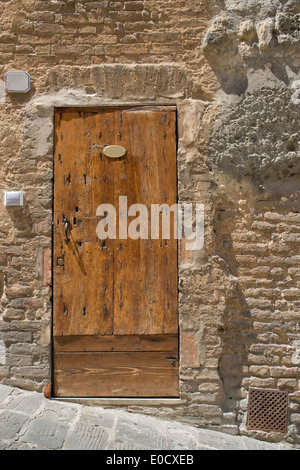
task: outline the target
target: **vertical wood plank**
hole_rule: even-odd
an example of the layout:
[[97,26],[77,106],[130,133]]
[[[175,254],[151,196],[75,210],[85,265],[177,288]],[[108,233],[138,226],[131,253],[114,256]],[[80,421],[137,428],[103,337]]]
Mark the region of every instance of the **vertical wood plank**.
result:
[[[178,329],[177,304],[177,242],[172,235],[171,240],[151,240],[150,223],[148,229],[148,239],[128,240],[116,240],[114,254],[115,264],[114,301],[114,334],[151,334],[176,333]],[[117,206],[117,196],[127,196],[128,209],[132,204],[141,203],[147,207],[150,221],[151,204],[167,204],[171,206],[177,202],[176,151],[176,113],[172,111],[137,110],[118,110],[119,131],[116,136],[117,143],[124,146],[127,150],[126,157],[115,162],[114,169],[115,201]],[[129,224],[135,217],[128,217]]]
[[[54,335],[95,334],[113,334],[113,253],[112,240],[98,241],[96,234],[96,210],[98,205],[109,201],[113,204],[113,178],[110,167],[110,162],[103,158],[103,142],[111,139],[114,132],[114,116],[112,112],[93,113],[76,110],[56,110],[55,119],[55,168],[54,172],[55,184],[54,211]],[[71,242],[66,243],[64,217],[69,218],[72,229],[69,233]],[[65,266],[57,266],[57,258],[63,258]]]

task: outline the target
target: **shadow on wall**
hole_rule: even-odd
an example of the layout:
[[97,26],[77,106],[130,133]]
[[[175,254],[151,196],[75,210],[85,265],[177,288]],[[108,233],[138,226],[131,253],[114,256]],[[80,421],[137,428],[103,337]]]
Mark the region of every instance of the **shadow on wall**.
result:
[[221,28],[220,30],[210,31],[206,35],[203,46],[203,52],[210,66],[216,75],[225,93],[230,94],[242,95],[248,89],[248,81],[247,76],[241,55],[239,54],[237,37],[234,31],[225,29],[224,32]]
[[13,224],[14,230],[15,243],[17,244],[19,238],[24,239],[22,238],[29,239],[37,235],[34,232],[34,223],[27,203],[25,202],[24,206],[20,207],[8,207],[7,212],[8,216]]
[[231,286],[231,290],[227,292],[226,299],[226,305],[224,313],[224,319],[223,330],[221,334],[222,347],[222,354],[219,363],[219,372],[223,385],[224,409],[228,412],[238,412],[240,400],[244,398],[243,385],[243,379],[247,376],[248,364],[248,357],[249,349],[254,339],[250,309],[247,304],[243,290],[238,278],[239,274],[239,265],[233,245],[232,235],[235,231],[241,220],[241,215],[235,206],[225,197],[223,201],[219,201],[216,211],[214,220],[215,242],[216,253],[225,263],[228,270],[228,274],[234,277],[235,281]]
[[263,71],[267,69],[281,82],[289,85],[290,81],[287,70],[295,74],[300,71],[300,50],[299,46],[300,20],[300,15],[277,13],[276,18],[268,18],[262,21],[242,18],[224,11],[214,18],[211,26],[207,32],[202,45],[203,53],[208,63],[217,77],[223,90],[227,94],[235,94],[240,96],[245,93],[248,87],[247,69]]

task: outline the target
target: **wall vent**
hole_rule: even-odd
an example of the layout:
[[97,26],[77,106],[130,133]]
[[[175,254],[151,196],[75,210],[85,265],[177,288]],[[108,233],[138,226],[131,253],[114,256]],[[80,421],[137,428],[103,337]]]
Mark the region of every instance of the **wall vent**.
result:
[[267,389],[250,388],[249,393],[247,424],[247,428],[253,430],[259,430],[271,432],[287,432],[288,418],[288,391],[284,391]]

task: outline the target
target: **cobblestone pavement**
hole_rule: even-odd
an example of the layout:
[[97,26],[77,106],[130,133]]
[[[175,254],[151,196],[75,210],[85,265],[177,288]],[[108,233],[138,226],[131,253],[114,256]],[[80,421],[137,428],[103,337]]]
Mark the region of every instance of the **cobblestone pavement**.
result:
[[105,409],[100,407],[46,399],[42,393],[25,391],[0,384],[0,450],[129,450],[258,450],[290,450],[294,448],[286,444],[276,444],[264,442],[243,436],[234,436],[220,432],[197,428],[172,421],[167,421],[139,414],[135,414],[120,410]]

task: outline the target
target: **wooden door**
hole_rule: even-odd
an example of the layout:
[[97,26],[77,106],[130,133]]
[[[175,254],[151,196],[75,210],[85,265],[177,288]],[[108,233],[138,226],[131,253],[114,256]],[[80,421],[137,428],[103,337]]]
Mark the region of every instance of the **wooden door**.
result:
[[[177,241],[171,231],[171,239],[163,240],[161,230],[158,239],[151,239],[151,204],[173,204],[177,202],[176,154],[176,109],[171,107],[142,107],[98,109],[58,108],[55,112],[54,210],[53,301],[54,394],[58,396],[83,397],[178,397],[178,323],[177,300]],[[134,204],[143,204],[149,211],[148,238],[133,239],[120,233],[119,212],[119,198],[127,196],[127,208]],[[97,208],[103,204],[110,204],[116,209],[116,238],[99,239],[95,229],[102,218],[97,215]],[[124,157],[110,158],[104,155],[106,145],[122,145],[126,150]],[[128,224],[138,217],[127,216]]]

